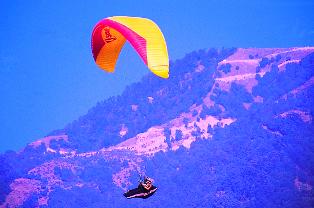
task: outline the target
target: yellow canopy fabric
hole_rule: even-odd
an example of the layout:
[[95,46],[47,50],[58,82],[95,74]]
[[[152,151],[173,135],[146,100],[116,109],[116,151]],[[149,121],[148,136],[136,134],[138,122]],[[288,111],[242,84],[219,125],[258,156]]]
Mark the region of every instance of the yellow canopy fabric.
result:
[[93,31],[92,38],[92,50],[95,61],[98,66],[108,72],[113,72],[120,52],[126,40],[128,40],[140,56],[144,62],[153,73],[163,78],[169,78],[169,61],[166,43],[162,33],[157,25],[149,19],[137,17],[116,16],[104,19],[97,23]]

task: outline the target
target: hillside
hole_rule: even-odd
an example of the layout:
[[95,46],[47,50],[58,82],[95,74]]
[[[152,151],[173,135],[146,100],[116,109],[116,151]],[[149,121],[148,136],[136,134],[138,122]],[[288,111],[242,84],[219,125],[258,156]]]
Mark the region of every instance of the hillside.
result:
[[[301,48],[285,48],[209,49],[196,51],[188,54],[182,59],[170,63],[170,79],[163,80],[150,74],[144,77],[141,81],[126,88],[122,95],[110,98],[100,102],[87,113],[62,129],[51,132],[47,137],[34,141],[19,152],[9,151],[0,156],[0,207],[312,207],[314,203],[314,168],[314,128],[313,123],[314,107],[314,46]],[[154,196],[146,200],[127,200],[121,195],[124,191],[137,185],[138,174],[146,174],[153,178],[159,189]]]

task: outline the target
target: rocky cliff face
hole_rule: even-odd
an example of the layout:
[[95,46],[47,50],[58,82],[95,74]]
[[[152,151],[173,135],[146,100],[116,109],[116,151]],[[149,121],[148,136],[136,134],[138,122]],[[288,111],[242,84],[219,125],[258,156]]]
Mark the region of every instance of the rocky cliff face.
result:
[[[171,63],[171,78],[165,81],[149,75],[140,82],[128,87],[122,95],[100,102],[85,115],[62,129],[53,132],[46,137],[30,144],[18,153],[8,152],[1,156],[0,207],[150,207],[273,207],[310,207],[314,204],[313,176],[314,148],[313,144],[314,47],[303,48],[227,49],[220,50],[212,49],[190,53],[182,59]],[[124,191],[136,185],[138,174],[147,174],[154,178],[159,190],[155,196],[145,201],[128,201],[121,196]]]

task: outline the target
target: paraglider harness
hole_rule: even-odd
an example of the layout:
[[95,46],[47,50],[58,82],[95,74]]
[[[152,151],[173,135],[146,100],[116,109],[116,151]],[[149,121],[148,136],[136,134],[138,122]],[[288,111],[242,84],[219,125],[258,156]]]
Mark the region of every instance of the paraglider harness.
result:
[[149,197],[155,193],[157,189],[158,188],[152,185],[153,180],[148,177],[144,177],[144,180],[140,175],[139,183],[138,187],[134,189],[130,190],[125,193],[124,194],[125,197],[129,199],[132,198],[141,198],[145,199]]

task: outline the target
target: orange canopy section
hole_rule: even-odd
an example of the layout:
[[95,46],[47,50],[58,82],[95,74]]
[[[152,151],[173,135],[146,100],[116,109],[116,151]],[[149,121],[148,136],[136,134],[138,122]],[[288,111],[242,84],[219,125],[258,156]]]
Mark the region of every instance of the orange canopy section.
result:
[[149,19],[136,17],[116,16],[106,18],[97,23],[93,30],[91,43],[93,56],[96,63],[100,68],[108,72],[113,72],[120,52],[126,40],[128,40],[144,62],[153,73],[160,77],[165,78],[169,78],[169,61],[166,43],[162,33],[157,25]]

